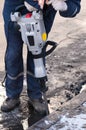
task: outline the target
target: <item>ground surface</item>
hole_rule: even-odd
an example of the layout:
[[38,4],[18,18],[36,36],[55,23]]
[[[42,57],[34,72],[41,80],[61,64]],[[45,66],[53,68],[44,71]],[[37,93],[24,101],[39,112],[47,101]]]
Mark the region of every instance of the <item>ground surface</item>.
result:
[[[60,107],[65,106],[65,103],[69,101],[74,99],[79,94],[82,87],[82,85],[86,83],[86,11],[85,6],[86,8],[85,0],[83,0],[82,3],[82,9],[79,15],[76,17],[72,19],[66,19],[61,17],[57,14],[53,27],[50,34],[49,35],[49,40],[52,39],[58,43],[59,44],[54,52],[48,57],[47,56],[46,64],[48,76],[48,81],[47,85],[49,89],[47,93],[47,96],[50,101],[49,106],[50,110],[50,114],[51,113],[56,110],[62,108]],[[24,89],[23,93],[21,95],[21,103],[20,107],[9,113],[2,113],[0,110],[0,130],[24,130],[28,128],[28,124],[29,120],[28,119],[30,116],[27,102],[28,100],[27,96],[26,95],[26,89]],[[73,113],[70,106],[70,110],[72,112],[66,111],[61,117],[61,113],[59,122],[56,121],[54,124],[52,124],[50,128],[47,129],[51,130],[55,130],[60,129],[60,126],[58,126],[58,123],[62,125],[63,123],[63,128],[60,130],[85,130],[86,128],[86,124],[84,123],[84,125],[83,129],[82,129],[82,125],[79,125],[79,127],[74,127],[77,122],[86,122],[86,106],[82,105],[81,107],[74,112],[73,110]],[[0,44],[0,81],[2,81],[4,74],[4,55],[6,46],[3,28],[3,22],[1,14],[0,15],[0,29],[1,27],[0,34],[0,39],[1,37]],[[5,98],[5,90],[6,89],[1,86],[0,87],[0,106]],[[26,57],[26,47],[24,47],[24,60]],[[3,5],[3,1],[1,4],[0,5],[1,8],[0,13],[1,13]],[[74,125],[73,121],[76,117],[76,122]],[[70,115],[73,118],[69,119]],[[52,115],[56,118],[57,120],[56,116]],[[79,113],[81,114],[79,116],[78,112]],[[24,88],[26,88],[26,84],[25,86]],[[84,117],[83,119],[81,118]]]

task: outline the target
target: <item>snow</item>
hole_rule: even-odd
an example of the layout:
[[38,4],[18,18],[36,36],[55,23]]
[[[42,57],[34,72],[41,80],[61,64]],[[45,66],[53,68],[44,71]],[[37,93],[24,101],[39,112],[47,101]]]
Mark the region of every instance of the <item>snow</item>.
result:
[[86,129],[82,127],[84,127],[85,124],[86,126],[86,114],[79,114],[81,115],[77,115],[71,118],[68,118],[68,117],[64,115],[61,120],[61,124],[62,122],[65,126],[62,128],[58,130],[67,130],[69,128],[71,130],[84,130]]
[[[62,116],[60,120],[60,122],[56,122],[56,124],[50,127],[48,130],[58,130],[56,129],[61,130],[85,130],[86,128],[86,114],[81,114],[74,116],[71,118],[68,117],[69,114],[67,112],[67,114]],[[60,125],[60,129],[59,127]]]
[[85,90],[86,90],[86,84],[84,84],[83,86],[82,84],[82,88],[80,92],[80,93]]

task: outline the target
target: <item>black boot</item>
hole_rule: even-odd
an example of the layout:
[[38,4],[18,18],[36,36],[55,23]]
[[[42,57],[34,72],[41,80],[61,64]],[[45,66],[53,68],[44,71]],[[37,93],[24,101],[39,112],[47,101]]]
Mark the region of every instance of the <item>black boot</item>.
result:
[[7,98],[3,103],[1,107],[1,111],[4,112],[9,112],[18,106],[19,106],[20,102],[19,98]]
[[41,114],[47,113],[46,112],[46,108],[45,103],[43,99],[29,99],[29,104],[31,104],[35,110]]

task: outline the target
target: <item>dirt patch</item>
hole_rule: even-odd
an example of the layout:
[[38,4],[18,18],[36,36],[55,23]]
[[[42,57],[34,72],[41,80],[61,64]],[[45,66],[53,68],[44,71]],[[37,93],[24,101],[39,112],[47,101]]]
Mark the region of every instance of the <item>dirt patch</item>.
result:
[[[63,47],[59,48],[57,47],[56,51],[50,56],[47,58],[47,62],[48,80],[48,85],[49,90],[47,94],[48,96],[51,100],[50,107],[51,105],[53,109],[56,109],[56,106],[63,104],[65,101],[69,100],[79,93],[82,87],[82,85],[86,83],[86,34],[84,33],[78,37],[80,38],[76,40],[72,40],[72,43],[67,46],[68,47]],[[53,104],[54,105],[55,103],[55,108],[54,108]],[[56,99],[56,103],[55,101]]]

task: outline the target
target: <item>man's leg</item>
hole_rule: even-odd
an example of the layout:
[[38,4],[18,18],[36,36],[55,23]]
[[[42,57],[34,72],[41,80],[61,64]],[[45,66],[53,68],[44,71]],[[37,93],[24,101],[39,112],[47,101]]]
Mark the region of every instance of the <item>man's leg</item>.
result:
[[19,106],[19,97],[22,90],[23,84],[23,67],[22,50],[23,44],[20,33],[15,29],[13,24],[10,20],[10,15],[11,11],[16,7],[14,5],[10,5],[10,3],[5,3],[4,10],[3,10],[5,26],[5,32],[7,41],[7,45],[5,57],[5,61],[6,77],[6,83],[5,81],[6,92],[7,98],[3,104],[1,108],[1,110],[6,112],[11,110],[15,108],[18,104]]
[[[8,35],[9,35],[8,39],[6,52],[5,59],[6,76],[6,80],[5,84],[6,88],[7,97],[12,98],[19,97],[20,94],[22,90],[23,84],[23,65],[22,50],[23,45],[20,34],[16,32],[16,34],[14,30],[11,30],[11,28],[9,28],[9,32]],[[10,22],[9,27],[11,23],[12,22]],[[12,28],[13,29],[13,26]]]

